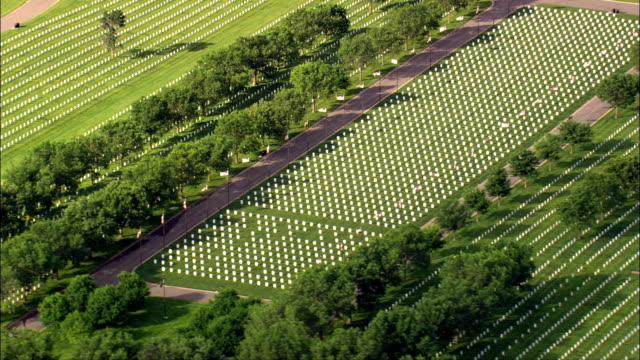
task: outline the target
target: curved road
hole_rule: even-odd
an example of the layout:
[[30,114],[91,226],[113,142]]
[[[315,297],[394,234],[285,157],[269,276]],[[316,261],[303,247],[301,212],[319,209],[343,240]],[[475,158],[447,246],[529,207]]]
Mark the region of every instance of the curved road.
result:
[[[95,270],[91,275],[99,286],[117,283],[116,275],[122,271],[133,271],[143,262],[152,257],[164,248],[184,235],[203,221],[276,173],[340,130],[363,113],[394,93],[399,88],[463,45],[519,7],[534,4],[554,4],[610,11],[614,7],[625,13],[639,15],[638,5],[602,0],[495,0],[491,8],[478,15],[462,26],[414,56],[324,118],[252,166],[248,168],[217,189],[147,234],[138,242],[119,253]],[[7,327],[22,326],[24,320],[29,327],[38,327],[37,312],[33,312],[13,323]],[[152,286],[152,295],[162,296],[160,289]]]

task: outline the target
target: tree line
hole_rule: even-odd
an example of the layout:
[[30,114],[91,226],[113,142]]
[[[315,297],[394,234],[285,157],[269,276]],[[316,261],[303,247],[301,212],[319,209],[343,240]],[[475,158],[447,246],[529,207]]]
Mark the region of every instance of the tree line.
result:
[[[421,230],[413,226],[405,226],[354,251],[346,263],[325,269],[314,267],[303,272],[298,281],[270,304],[262,304],[254,299],[240,299],[233,289],[225,289],[206,305],[191,315],[187,324],[174,335],[135,341],[128,333],[112,329],[93,330],[82,326],[76,311],[70,314],[58,326],[62,336],[75,336],[73,359],[226,359],[339,359],[428,358],[458,335],[471,332],[491,319],[493,315],[519,298],[533,270],[529,248],[513,243],[505,243],[473,253],[450,256],[444,262],[436,279],[439,283],[428,290],[414,308],[399,306],[389,311],[380,311],[365,329],[351,325],[350,318],[353,313],[371,310],[390,284],[395,284],[402,275],[404,266],[428,266],[431,250],[440,246],[440,232],[435,228]],[[51,352],[53,335],[47,331],[42,334],[26,331],[3,339],[4,354],[21,351],[38,359],[53,359]],[[64,295],[82,293],[78,298],[86,299],[91,290],[90,284],[76,292],[75,286]]]

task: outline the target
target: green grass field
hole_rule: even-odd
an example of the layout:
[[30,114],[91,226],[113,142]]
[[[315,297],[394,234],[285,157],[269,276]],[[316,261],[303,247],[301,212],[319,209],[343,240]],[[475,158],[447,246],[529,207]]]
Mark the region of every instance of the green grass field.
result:
[[[622,154],[637,153],[638,139],[638,119],[627,121],[638,112],[636,107],[628,110],[618,121],[610,113],[594,127],[597,143],[604,140],[604,145],[591,154],[586,150],[570,155],[567,149],[552,171],[545,165],[536,180],[526,190],[521,184],[505,199],[478,223],[468,226],[458,234],[457,239],[449,241],[443,252],[473,251],[475,244],[489,244],[498,239],[508,239],[532,246],[535,262],[538,269],[531,283],[531,296],[499,317],[472,341],[473,334],[450,348],[450,355],[470,359],[481,353],[483,358],[505,357],[510,358],[563,358],[580,358],[603,358],[608,351],[613,351],[611,358],[621,359],[637,352],[638,294],[638,277],[631,272],[637,271],[638,233],[637,198],[633,197],[607,216],[604,222],[598,224],[578,239],[579,231],[564,225],[554,210],[572,188],[563,187],[582,174],[602,170],[609,158]],[[547,189],[543,186],[558,177],[562,177]],[[629,337],[618,346],[618,342],[636,330],[636,335]],[[611,139],[605,139],[617,129],[622,130]],[[575,164],[575,168],[563,175],[563,171]]]
[[6,0],[1,2],[1,16],[4,16],[10,13],[14,10],[18,8],[27,1],[25,0]]
[[[190,256],[162,254],[155,258],[156,265],[147,263],[139,271],[151,281],[159,281],[161,266],[166,264],[167,283],[183,286],[214,289],[218,286],[230,286],[228,282],[241,282],[243,288],[258,281],[268,288],[281,288],[289,282],[292,274],[316,263],[326,264],[340,261],[343,251],[335,251],[340,241],[352,247],[367,240],[355,233],[357,229],[379,233],[381,229],[396,224],[400,221],[415,221],[428,215],[428,203],[432,208],[463,186],[481,181],[476,176],[508,156],[509,152],[517,147],[512,140],[521,138],[525,143],[542,135],[556,122],[550,121],[530,129],[514,122],[515,133],[506,135],[504,130],[498,132],[494,131],[493,148],[505,148],[505,153],[495,154],[488,160],[483,153],[491,150],[484,139],[479,145],[480,158],[467,165],[463,158],[453,158],[465,168],[473,168],[471,174],[444,168],[454,162],[441,158],[427,157],[426,163],[432,162],[446,180],[426,182],[425,195],[410,194],[397,179],[414,184],[414,174],[407,174],[400,161],[381,167],[379,163],[368,161],[363,166],[362,160],[368,156],[361,146],[351,147],[363,142],[352,134],[364,134],[365,142],[374,128],[378,129],[385,117],[375,119],[390,109],[412,109],[421,112],[424,105],[417,100],[424,94],[423,84],[437,83],[460,75],[443,74],[441,69],[455,65],[458,58],[465,64],[464,56],[459,55],[447,60],[399,94],[372,112],[373,119],[357,121],[333,139],[279,175],[246,196],[240,203],[232,206],[230,214],[215,217],[219,229],[214,230],[212,221],[204,224],[175,245],[171,251],[184,250],[187,245]],[[408,146],[417,139],[407,138],[409,145],[403,147],[398,141],[377,141],[376,148],[380,154],[402,151],[408,158],[413,158],[414,146]],[[330,234],[308,233],[307,229],[293,226],[305,219],[323,227]],[[583,98],[580,92],[576,91],[577,102],[569,101],[555,105],[557,117],[563,115],[566,109],[576,106]],[[366,220],[367,212],[386,207],[390,213],[383,221]],[[456,156],[453,147],[457,142],[456,129],[446,129],[454,135],[450,139],[440,138],[438,146],[444,146]],[[392,136],[408,130],[402,121],[391,123],[385,121],[385,126]],[[372,188],[379,178],[383,187],[390,185],[396,188],[394,192],[379,193]],[[423,130],[428,134],[448,126],[434,121]],[[408,199],[406,210],[392,209],[398,197]],[[264,214],[271,218],[271,229],[260,222],[264,220]],[[513,118],[520,112],[520,108],[511,106],[506,112],[514,111]],[[473,53],[476,49],[470,46],[462,53]],[[471,102],[478,97],[473,93],[468,93]],[[441,129],[432,136],[444,136]],[[406,168],[415,168],[414,163],[407,163]],[[245,292],[246,295],[261,296],[252,292]],[[262,293],[259,286],[253,289]],[[450,106],[455,108],[455,100]],[[168,268],[176,268],[174,273]]]
[[[75,20],[69,24],[51,29],[48,37],[28,26],[23,31],[33,31],[23,36],[18,32],[11,32],[3,37],[4,50],[3,65],[3,144],[18,141],[3,151],[3,169],[19,162],[25,152],[45,140],[74,138],[125,109],[134,101],[157,90],[190,70],[207,49],[225,46],[238,37],[249,35],[300,5],[302,1],[284,1],[268,2],[256,0],[238,3],[214,2],[180,2],[153,9],[154,2],[119,2],[112,7],[122,9],[130,20],[123,30],[123,46],[112,59],[100,43],[97,17],[100,11],[99,6],[81,11],[85,16],[71,16],[63,18]],[[162,53],[137,59],[130,59],[132,50],[148,50],[172,49],[187,43],[194,44],[175,53]],[[38,48],[37,55],[27,52],[28,46]],[[223,15],[219,20],[213,21],[210,17]],[[33,100],[34,93],[40,97]],[[59,83],[63,78],[67,83]],[[143,15],[144,11],[153,13]],[[176,9],[169,8],[179,5]]]

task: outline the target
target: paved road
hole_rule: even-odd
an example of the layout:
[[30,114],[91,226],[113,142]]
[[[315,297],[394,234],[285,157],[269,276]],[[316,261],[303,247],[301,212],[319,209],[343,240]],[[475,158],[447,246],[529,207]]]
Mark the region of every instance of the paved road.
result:
[[0,19],[0,31],[3,32],[14,28],[14,24],[17,22],[21,24],[40,14],[56,3],[59,0],[30,0],[9,14],[8,14]]
[[[143,262],[152,257],[165,247],[183,236],[203,221],[276,173],[340,130],[363,113],[394,93],[397,89],[425,71],[434,63],[442,59],[507,15],[517,7],[538,3],[532,0],[495,0],[492,7],[417,54],[374,84],[324,118],[260,161],[233,178],[227,183],[167,221],[164,225],[152,230],[138,242],[113,257],[93,272],[92,276],[99,286],[117,283],[116,275],[122,271],[132,271]],[[610,2],[603,0],[539,0],[540,3],[552,2],[557,4],[599,9],[610,9]],[[638,6],[615,3],[615,7],[624,12],[638,14]]]

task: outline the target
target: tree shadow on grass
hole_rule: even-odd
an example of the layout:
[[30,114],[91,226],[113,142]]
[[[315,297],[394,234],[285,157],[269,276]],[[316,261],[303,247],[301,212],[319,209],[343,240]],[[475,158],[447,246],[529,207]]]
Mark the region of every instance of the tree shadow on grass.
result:
[[160,56],[169,54],[174,51],[178,50],[184,47],[186,51],[190,52],[194,52],[203,50],[212,45],[214,43],[202,42],[195,42],[191,43],[179,43],[158,49],[131,49],[129,59],[137,59],[146,58],[152,56]]

